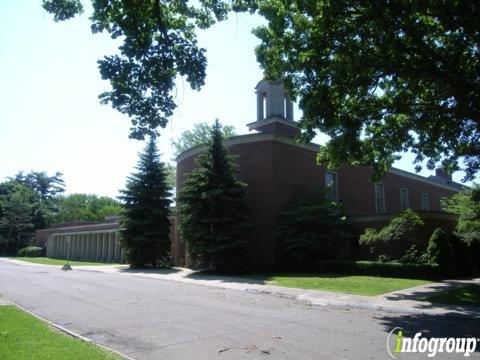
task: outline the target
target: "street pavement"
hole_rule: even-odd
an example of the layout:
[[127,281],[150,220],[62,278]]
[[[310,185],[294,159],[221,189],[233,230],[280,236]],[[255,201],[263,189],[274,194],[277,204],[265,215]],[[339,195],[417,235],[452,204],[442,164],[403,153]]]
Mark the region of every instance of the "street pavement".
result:
[[[52,266],[26,266],[0,260],[0,294],[24,308],[56,324],[135,359],[376,359],[387,359],[386,342],[388,333],[396,327],[402,327],[408,336],[412,336],[418,331],[429,337],[480,337],[480,322],[475,311],[457,313],[446,311],[441,314],[416,313],[344,306],[319,306],[278,294],[200,285],[189,283],[115,272],[74,269],[66,272]],[[435,359],[464,359],[463,354],[443,354],[436,355]],[[427,354],[401,354],[401,359],[427,359]],[[469,359],[480,359],[480,344]]]

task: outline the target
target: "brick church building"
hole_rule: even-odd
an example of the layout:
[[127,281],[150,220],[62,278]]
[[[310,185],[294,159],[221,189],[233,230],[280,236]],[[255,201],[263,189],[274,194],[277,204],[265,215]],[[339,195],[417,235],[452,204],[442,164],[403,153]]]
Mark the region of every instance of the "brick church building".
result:
[[[372,169],[368,167],[358,167],[344,164],[337,169],[327,169],[316,164],[316,156],[319,146],[312,143],[305,145],[298,144],[295,139],[299,131],[293,119],[293,105],[281,82],[272,82],[262,81],[256,85],[257,107],[257,116],[256,121],[247,125],[252,133],[231,138],[225,141],[230,153],[234,155],[239,172],[239,178],[248,185],[247,202],[251,212],[253,229],[251,233],[255,247],[256,263],[262,267],[270,268],[277,263],[279,250],[274,238],[273,234],[279,215],[295,196],[317,187],[327,187],[330,199],[343,203],[347,213],[360,228],[371,226],[375,227],[386,224],[392,215],[408,208],[418,212],[424,220],[428,231],[438,226],[454,229],[455,221],[454,217],[441,211],[440,199],[454,194],[464,187],[460,184],[453,182],[451,176],[440,170],[436,170],[436,175],[427,178],[392,167],[381,182],[372,182]],[[181,190],[185,177],[195,168],[195,158],[205,147],[199,146],[183,152],[177,159],[177,192]],[[174,240],[174,255],[176,264],[184,264],[185,260],[183,243],[177,233]]]
[[[361,231],[366,227],[378,227],[386,224],[393,215],[410,208],[419,213],[427,225],[422,228],[426,239],[436,227],[441,227],[448,231],[453,229],[456,220],[453,215],[442,212],[440,200],[462,190],[463,186],[452,181],[451,176],[438,169],[435,176],[425,177],[394,168],[390,169],[381,182],[372,183],[372,169],[368,167],[358,167],[345,164],[336,169],[327,169],[316,164],[317,144],[298,144],[295,139],[299,131],[293,119],[293,105],[281,82],[262,81],[256,85],[257,109],[256,121],[247,125],[252,133],[226,139],[226,146],[235,159],[239,172],[239,178],[248,185],[247,202],[250,210],[252,227],[251,234],[256,265],[260,268],[269,269],[280,261],[280,251],[273,235],[280,214],[294,197],[317,187],[327,187],[329,198],[342,203],[348,215]],[[118,232],[118,221],[113,220],[100,224],[67,224],[37,232],[37,243],[47,243],[47,256],[66,258],[67,251],[72,259],[104,261],[124,261],[124,253],[120,246]],[[177,193],[181,191],[183,182],[195,166],[195,159],[204,150],[203,145],[184,151],[177,159]],[[184,246],[176,226],[177,220],[172,215],[171,222],[172,251],[175,266],[189,266]]]

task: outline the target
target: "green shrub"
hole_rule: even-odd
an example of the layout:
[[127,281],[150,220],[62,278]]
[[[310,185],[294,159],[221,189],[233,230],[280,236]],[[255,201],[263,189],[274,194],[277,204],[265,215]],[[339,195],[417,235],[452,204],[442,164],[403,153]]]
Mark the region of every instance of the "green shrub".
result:
[[423,225],[424,223],[416,213],[409,209],[392,219],[388,225],[379,230],[369,228],[365,230],[364,234],[360,236],[360,244],[367,247],[372,255],[383,255],[390,259],[401,259],[412,245],[412,234],[417,227]]
[[18,256],[23,257],[38,257],[43,256],[44,252],[44,249],[40,247],[34,246],[28,246],[19,250],[18,255]]
[[426,279],[441,279],[443,275],[439,266],[435,264],[405,264],[397,262],[358,261],[318,261],[310,270],[315,272],[351,275],[381,276],[399,278]]
[[408,264],[426,264],[430,263],[430,262],[426,260],[424,252],[423,254],[418,250],[416,244],[412,245],[398,261],[401,263]]
[[337,258],[345,253],[349,246],[349,241],[351,236],[350,227],[341,205],[326,199],[325,192],[321,189],[314,189],[313,191],[294,201],[290,205],[280,216],[278,224],[275,233],[278,243],[283,244],[283,248],[285,252],[286,258],[290,261],[306,264],[315,260],[329,258]]
[[430,263],[434,263],[439,265],[443,269],[449,272],[453,272],[454,262],[454,254],[452,246],[449,239],[443,230],[438,227],[432,234],[429,240],[428,247],[425,256],[426,260]]

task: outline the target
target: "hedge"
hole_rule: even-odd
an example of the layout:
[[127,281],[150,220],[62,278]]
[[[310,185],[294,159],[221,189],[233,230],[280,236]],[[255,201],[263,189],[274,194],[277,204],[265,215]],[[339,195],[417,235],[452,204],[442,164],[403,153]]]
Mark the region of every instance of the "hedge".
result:
[[[440,279],[444,277],[439,266],[434,264],[404,264],[396,262],[357,261],[317,261],[308,269],[302,269],[304,270],[322,273],[329,273],[349,275],[356,275],[379,276],[399,278],[424,279]],[[289,269],[292,270],[297,271],[300,269]]]
[[21,257],[39,257],[43,256],[44,252],[44,249],[40,247],[34,246],[28,246],[19,250],[18,255]]

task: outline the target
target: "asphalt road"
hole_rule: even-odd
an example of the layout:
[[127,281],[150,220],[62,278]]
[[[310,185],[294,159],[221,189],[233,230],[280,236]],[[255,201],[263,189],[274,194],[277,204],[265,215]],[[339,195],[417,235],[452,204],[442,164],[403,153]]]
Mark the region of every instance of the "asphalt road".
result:
[[[428,336],[446,337],[480,336],[480,322],[469,317],[461,318],[374,312],[367,310],[310,306],[297,301],[271,295],[224,289],[118,274],[110,274],[76,269],[66,273],[57,268],[17,265],[0,261],[0,294],[46,319],[137,359],[316,359],[388,359],[385,345],[387,334],[395,327],[400,326],[411,336],[419,331]],[[435,359],[468,359],[462,354],[440,354]],[[400,359],[428,359],[426,354],[401,354]],[[480,359],[480,342],[470,359]]]

